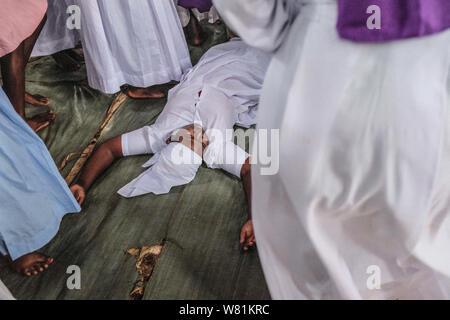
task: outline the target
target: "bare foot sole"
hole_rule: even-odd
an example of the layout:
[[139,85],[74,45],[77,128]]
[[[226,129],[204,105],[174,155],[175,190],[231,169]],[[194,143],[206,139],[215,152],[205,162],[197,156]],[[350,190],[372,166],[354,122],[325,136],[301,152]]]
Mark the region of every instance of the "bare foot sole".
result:
[[26,120],[28,124],[36,133],[48,126],[53,122],[56,116],[53,112],[49,111],[49,112],[42,113],[35,116]]
[[80,69],[81,68],[81,64],[75,60],[68,54],[64,51],[53,54],[52,56],[59,68],[63,70],[65,72],[74,72]]
[[130,86],[126,91],[126,93],[130,98],[137,99],[158,99],[163,98],[167,96],[167,89],[165,89],[161,86],[152,86],[145,88],[139,88]]
[[49,265],[53,263],[54,259],[45,255],[41,254],[37,252],[34,252],[23,256],[13,261],[12,262],[10,258],[10,265],[12,269],[16,272],[24,275],[29,277],[33,275],[36,275],[48,269]]
[[26,92],[25,95],[25,102],[31,104],[35,106],[48,106],[50,103],[49,99],[38,94],[34,94],[34,95],[31,94]]

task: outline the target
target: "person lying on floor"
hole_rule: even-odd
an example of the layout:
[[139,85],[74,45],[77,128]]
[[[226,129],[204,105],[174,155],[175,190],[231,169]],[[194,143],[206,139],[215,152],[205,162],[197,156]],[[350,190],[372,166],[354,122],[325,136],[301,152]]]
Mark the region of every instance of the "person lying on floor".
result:
[[[102,144],[89,160],[77,183],[70,188],[80,205],[84,202],[86,192],[98,176],[117,159],[126,156],[145,154],[155,154],[143,167],[152,167],[117,192],[124,197],[134,197],[148,193],[161,194],[168,193],[172,187],[186,184],[192,181],[203,159],[208,167],[223,169],[236,176],[242,178],[247,199],[251,200],[250,158],[248,154],[232,142],[232,138],[228,133],[236,125],[248,128],[255,124],[259,95],[271,55],[248,46],[238,38],[233,38],[229,42],[218,45],[208,50],[196,66],[187,71],[183,76],[180,83],[169,92],[168,101],[164,109],[154,124],[113,138]],[[241,230],[241,240],[246,250],[255,243],[251,214],[249,220]],[[229,155],[233,155],[232,161],[224,161]],[[249,208],[251,213],[251,205],[249,200]]]
[[0,200],[0,254],[6,256],[13,270],[27,276],[36,275],[49,267],[53,259],[35,251],[43,247],[55,236],[58,231],[61,220],[65,214],[79,212],[81,209],[60,174],[44,143],[32,129],[14,109],[3,89],[0,87]]

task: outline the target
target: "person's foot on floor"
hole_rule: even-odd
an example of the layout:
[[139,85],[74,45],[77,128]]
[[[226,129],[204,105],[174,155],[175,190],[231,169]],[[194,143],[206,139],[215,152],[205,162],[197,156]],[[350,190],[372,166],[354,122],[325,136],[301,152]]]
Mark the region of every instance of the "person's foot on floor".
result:
[[50,100],[47,98],[41,95],[37,94],[31,94],[27,92],[25,94],[25,102],[32,105],[37,106],[47,106],[50,104]]
[[26,121],[28,124],[36,133],[50,125],[54,120],[56,116],[53,112],[49,111],[47,112],[41,113],[31,118],[28,118]]
[[60,52],[58,52],[52,55],[52,56],[59,68],[63,70],[65,72],[73,72],[77,71],[81,68],[81,64],[70,56],[69,54],[64,51]]
[[13,261],[9,257],[11,268],[16,272],[24,275],[29,277],[33,275],[36,275],[48,269],[49,265],[53,263],[54,259],[45,255],[41,254],[37,252],[32,252],[34,253],[27,254]]
[[162,86],[160,86],[154,85],[156,86],[152,86],[145,88],[141,88],[130,86],[127,88],[126,93],[130,98],[137,99],[151,99],[149,98],[156,99],[165,98],[167,95],[167,89]]
[[82,62],[84,62],[84,55],[79,53],[74,49],[69,49],[64,51],[64,53],[65,53],[69,56],[74,60],[81,63]]

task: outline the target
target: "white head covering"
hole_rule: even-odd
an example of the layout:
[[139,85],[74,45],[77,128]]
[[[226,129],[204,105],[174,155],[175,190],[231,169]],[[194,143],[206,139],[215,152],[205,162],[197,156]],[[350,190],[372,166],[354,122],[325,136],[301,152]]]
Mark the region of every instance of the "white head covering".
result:
[[169,192],[172,187],[187,184],[193,180],[199,167],[202,163],[202,158],[190,149],[181,143],[171,143],[142,166],[150,168],[117,192],[124,197],[129,198],[149,193],[160,194],[165,194]]

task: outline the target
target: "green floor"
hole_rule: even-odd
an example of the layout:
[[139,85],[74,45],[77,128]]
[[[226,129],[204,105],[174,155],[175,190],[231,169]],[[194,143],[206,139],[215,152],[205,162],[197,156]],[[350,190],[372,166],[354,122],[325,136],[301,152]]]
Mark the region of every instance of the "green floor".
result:
[[[117,195],[116,191],[144,170],[141,166],[148,159],[148,155],[123,159],[115,163],[97,182],[90,191],[81,213],[69,215],[64,218],[58,235],[41,251],[54,257],[55,262],[48,271],[34,278],[25,278],[10,271],[5,260],[0,257],[0,277],[18,299],[129,299],[139,275],[136,266],[136,258],[123,251],[129,248],[140,248],[144,246],[163,245],[162,253],[154,263],[154,270],[144,287],[143,299],[270,299],[256,250],[246,253],[242,251],[238,242],[239,232],[247,217],[244,192],[240,181],[223,172],[202,167],[193,182],[185,186],[173,188],[169,194],[156,196],[152,194],[132,199],[124,199]],[[108,108],[115,96],[102,94],[88,87],[84,68],[77,73],[63,74],[49,56],[29,64],[27,72],[27,91],[49,96],[52,102],[50,107],[57,115],[55,124],[39,133],[47,145],[58,166],[68,153],[82,151],[97,131],[105,116]],[[164,106],[165,100],[141,101],[127,99],[102,133],[101,141],[154,122]],[[197,62],[203,52],[213,45],[224,41],[226,37],[223,25],[208,26],[209,37],[203,48],[191,48],[193,62]],[[81,290],[68,290],[66,283],[69,275],[65,272],[70,264],[81,267]],[[74,163],[76,157],[61,171],[65,177]],[[30,115],[43,109],[29,107],[28,111]]]

